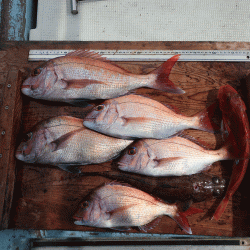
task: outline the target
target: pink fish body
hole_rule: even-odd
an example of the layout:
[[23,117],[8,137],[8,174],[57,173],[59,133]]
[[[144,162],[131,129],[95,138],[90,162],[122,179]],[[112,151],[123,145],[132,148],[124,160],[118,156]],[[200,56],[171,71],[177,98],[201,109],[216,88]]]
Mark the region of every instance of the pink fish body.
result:
[[[89,201],[83,201],[74,216],[76,226],[77,225],[81,225],[105,228],[122,228],[139,227],[143,229],[143,227],[160,216],[167,215],[174,219],[180,226],[183,229],[190,234],[192,233],[184,213],[178,212],[178,207],[174,204],[168,204],[156,199],[150,195],[138,189],[118,184],[108,184],[96,190]],[[191,213],[188,214],[200,212],[203,210],[195,209],[190,209]]]
[[123,149],[124,149],[134,141],[129,140],[125,140],[109,137],[95,132],[84,127],[81,119],[65,116],[60,116],[45,120],[37,125],[32,132],[28,133],[28,140],[21,143],[17,149],[16,154],[16,158],[22,161],[29,163],[50,164],[61,168],[70,171],[69,166],[83,165],[106,162],[118,156]]
[[210,114],[213,113],[214,105],[192,117],[188,117],[177,113],[164,105],[152,99],[137,95],[128,95],[106,101],[92,110],[85,118],[83,123],[87,127],[96,131],[112,136],[125,139],[130,138],[145,138],[164,139],[182,130],[192,128],[213,132],[213,126],[209,118]]
[[124,171],[128,171],[150,176],[174,176],[191,175],[202,171],[216,161],[225,160],[232,158],[229,151],[231,145],[226,145],[218,150],[208,150],[188,139],[178,136],[160,140],[149,139],[139,140],[127,148],[118,163],[120,169]]
[[117,97],[125,94],[132,90],[143,87],[153,88],[174,93],[185,93],[181,89],[175,86],[168,78],[172,68],[179,57],[178,55],[171,58],[167,61],[159,68],[152,72],[146,75],[138,75],[130,73],[102,57],[98,54],[83,50],[72,52],[64,56],[53,59],[35,69],[29,77],[24,82],[22,86],[22,92],[26,95],[38,99],[54,101],[72,102],[75,100],[83,100],[106,99]]

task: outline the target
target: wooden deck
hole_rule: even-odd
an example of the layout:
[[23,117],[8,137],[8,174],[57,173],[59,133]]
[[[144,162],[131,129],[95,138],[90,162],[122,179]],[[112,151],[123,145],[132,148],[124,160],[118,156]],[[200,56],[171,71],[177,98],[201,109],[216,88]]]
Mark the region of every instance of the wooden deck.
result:
[[[31,69],[35,68],[41,62],[27,62],[29,49],[173,49],[249,49],[249,43],[167,42],[94,42],[69,43],[39,42],[13,43],[1,43],[0,60],[0,101],[1,105],[0,110],[1,119],[0,124],[0,162],[1,166],[0,171],[0,214],[1,228],[38,229],[53,229],[93,231],[108,231],[103,229],[79,226],[74,225],[72,216],[83,197],[102,183],[106,183],[112,181],[103,177],[79,177],[56,168],[47,166],[43,167],[24,163],[15,160],[14,153],[16,148],[20,142],[23,134],[29,131],[37,122],[50,117],[61,115],[68,115],[83,118],[91,108],[83,108],[66,105],[61,106],[31,99],[20,94],[20,85]],[[187,92],[183,95],[174,95],[150,89],[140,89],[134,92],[148,96],[163,103],[176,106],[183,114],[191,116],[212,104],[216,99],[219,87],[228,83],[240,92],[248,108],[250,104],[249,93],[245,79],[250,72],[250,63],[206,62],[177,62],[171,73],[170,78],[175,84]],[[203,209],[204,213],[190,216],[189,221],[194,235],[241,236],[250,236],[250,223],[249,182],[250,174],[248,170],[240,187],[228,205],[226,210],[218,222],[209,219],[221,200],[213,200],[194,204],[195,207]],[[131,72],[141,74],[147,73],[160,66],[161,62],[118,62],[116,63]],[[173,220],[164,216],[161,221],[150,233],[169,233],[184,234]],[[220,136],[199,131],[189,130],[187,133],[208,143],[213,149],[220,147],[222,143]],[[222,164],[218,162],[205,172],[230,178],[232,162],[228,161]],[[81,167],[82,172],[109,170],[111,165],[109,161],[102,166],[94,165]],[[135,229],[130,232],[137,232]]]

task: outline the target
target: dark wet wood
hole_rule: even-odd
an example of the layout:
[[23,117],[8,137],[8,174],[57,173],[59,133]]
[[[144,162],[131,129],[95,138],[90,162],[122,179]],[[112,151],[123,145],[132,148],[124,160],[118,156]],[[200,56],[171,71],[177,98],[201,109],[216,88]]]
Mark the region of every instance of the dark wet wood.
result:
[[[9,159],[16,168],[16,177],[13,201],[9,200],[8,207],[12,206],[11,214],[4,212],[7,199],[5,194],[8,178],[14,186],[14,169],[6,166],[11,166],[1,159],[1,170],[4,174],[0,178],[6,188],[0,189],[0,197],[4,197],[1,202],[0,213],[2,210],[2,228],[6,228],[10,219],[9,227],[25,229],[53,229],[99,231],[106,231],[108,230],[73,225],[72,216],[81,200],[92,190],[105,183],[113,181],[103,177],[89,176],[81,176],[68,173],[54,167],[24,164],[18,160],[14,165],[14,150],[21,139],[23,133],[27,132],[38,122],[47,118],[59,115],[70,115],[76,117],[83,118],[92,107],[86,108],[73,107],[65,104],[57,104],[38,101],[22,96],[21,100],[15,99],[16,110],[7,121],[11,121],[15,116],[22,126],[9,123],[12,132],[17,132],[20,127],[16,143],[14,139],[9,139],[11,147],[8,152]],[[134,92],[145,95],[166,104],[174,105],[184,114],[190,116],[207,107],[215,101],[219,87],[225,84],[230,84],[240,92],[247,103],[246,86],[246,77],[250,72],[250,63],[203,62],[177,62],[171,73],[170,78],[175,84],[187,92],[183,95],[173,95],[150,89],[141,89]],[[61,43],[49,42],[13,43],[0,44],[1,52],[0,77],[1,83],[0,87],[1,117],[4,113],[5,93],[6,84],[13,69],[22,71],[24,75],[41,63],[27,61],[29,49],[129,49],[249,49],[249,43],[238,43],[152,42],[83,42]],[[194,235],[250,236],[249,204],[249,188],[247,184],[249,177],[249,170],[241,186],[229,203],[226,210],[218,222],[209,220],[217,207],[220,201],[215,199],[194,204],[195,207],[203,209],[204,213],[191,216],[189,220]],[[118,62],[120,66],[134,73],[147,73],[160,66],[162,62]],[[218,148],[223,144],[219,135],[213,135],[205,132],[188,130],[187,134],[206,142],[213,149]],[[184,234],[173,220],[164,216],[161,221],[150,233],[171,233]],[[223,177],[229,177],[231,173],[232,162],[215,163],[206,173],[211,174],[216,174]],[[80,169],[84,172],[91,172],[107,170],[111,169],[111,161],[102,165],[85,166]],[[16,89],[18,90],[21,83],[13,80]],[[22,112],[22,118],[18,119],[18,110]],[[0,122],[1,128],[3,123],[2,118]]]
[[1,180],[0,193],[0,202],[1,228],[7,228],[9,222],[10,212],[12,202],[14,186],[15,178],[15,160],[14,155],[16,144],[16,138],[18,134],[21,120],[22,102],[19,88],[19,84],[22,80],[22,75],[20,71],[15,67],[10,67],[8,70],[7,78],[5,83],[2,89],[2,102],[0,114],[1,114],[1,123],[0,128],[1,132],[0,143],[1,164],[0,171]]

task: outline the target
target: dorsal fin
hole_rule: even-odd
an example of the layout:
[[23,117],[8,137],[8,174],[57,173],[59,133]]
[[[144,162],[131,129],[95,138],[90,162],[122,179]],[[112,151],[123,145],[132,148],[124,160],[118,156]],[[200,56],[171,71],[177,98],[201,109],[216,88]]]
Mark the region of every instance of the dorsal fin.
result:
[[131,185],[122,181],[119,181],[115,180],[107,183],[105,183],[105,186],[110,186],[117,185],[121,186],[132,187]]
[[124,69],[121,67],[117,65],[113,62],[109,60],[105,57],[104,57],[98,53],[94,52],[95,51],[85,50],[75,50],[77,51],[70,52],[64,56],[73,56],[87,58],[95,59],[101,61],[108,63],[109,63],[115,66],[121,70],[122,70],[121,73],[130,73],[129,71]]
[[164,105],[168,108],[173,111],[177,114],[179,114],[183,115],[180,110],[176,107],[172,105],[164,103],[162,104]]
[[70,52],[64,56],[74,56],[81,57],[90,58],[97,59],[103,61],[110,61],[105,57],[101,56],[100,54],[93,51],[87,50],[78,50]]

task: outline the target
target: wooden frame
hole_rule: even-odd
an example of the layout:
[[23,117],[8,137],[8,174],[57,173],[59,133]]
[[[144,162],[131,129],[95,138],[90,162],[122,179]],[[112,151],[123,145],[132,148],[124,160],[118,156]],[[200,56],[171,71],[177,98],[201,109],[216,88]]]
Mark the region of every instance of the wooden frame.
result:
[[[22,126],[23,117],[22,119],[22,100],[20,96],[20,85],[24,77],[26,77],[30,69],[40,63],[31,63],[27,61],[29,49],[81,49],[79,48],[89,49],[179,49],[248,49],[250,43],[237,43],[187,42],[79,42],[26,42],[22,43],[14,42],[7,42],[0,45],[0,56],[1,60],[0,67],[0,76],[1,82],[0,95],[1,107],[0,112],[1,116],[0,125],[0,153],[2,157],[0,159],[1,168],[0,181],[1,184],[0,189],[0,213],[1,229],[15,227],[10,221],[10,215],[15,212],[16,207],[12,207],[13,201],[13,196],[16,179],[16,161],[14,155],[16,147],[16,141]],[[225,83],[231,81],[227,75],[230,69],[234,72],[238,72],[236,77],[231,80],[232,86],[239,87],[244,83],[244,79],[250,71],[250,67],[249,63],[216,63],[220,67],[224,66]],[[243,213],[236,220],[232,219],[234,226],[237,225],[237,229],[232,228],[231,233],[225,233],[226,235],[239,236],[249,236],[249,225],[243,221],[248,217],[248,213]],[[149,63],[152,69],[156,67],[160,63]],[[207,68],[213,68],[214,63],[207,63]],[[135,66],[124,63],[127,68],[132,68]],[[241,212],[246,210],[241,207],[236,211]],[[201,61],[197,66],[204,65]],[[240,188],[246,187],[246,183]],[[248,97],[244,96],[246,102]],[[22,178],[19,173],[17,177]],[[243,202],[238,200],[237,204]],[[208,235],[212,232],[208,230]],[[206,231],[205,227],[202,232]],[[149,69],[145,68],[146,72]],[[211,95],[216,94],[211,92]],[[13,203],[16,206],[17,202]],[[243,224],[245,226],[240,228]]]

